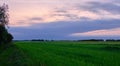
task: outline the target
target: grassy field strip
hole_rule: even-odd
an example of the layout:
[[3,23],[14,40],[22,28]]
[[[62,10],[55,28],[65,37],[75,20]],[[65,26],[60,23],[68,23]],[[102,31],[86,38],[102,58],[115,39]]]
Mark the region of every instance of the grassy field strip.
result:
[[[87,66],[112,66],[110,65],[118,66],[120,65],[119,61],[120,57],[119,54],[120,56],[119,50],[114,50],[114,51],[103,49],[107,46],[117,46],[112,44],[108,45],[103,45],[103,43],[98,45],[96,44],[80,44],[80,42],[76,44],[75,43],[77,42],[68,43],[70,42],[60,42],[62,43],[58,42],[59,43],[55,42],[47,42],[49,43],[45,42],[23,42],[21,43],[19,42],[15,44],[23,51],[33,60],[34,60],[33,63],[34,64],[37,66],[41,65],[42,63],[42,65],[51,66],[51,65],[54,66],[80,66],[78,65]],[[116,45],[119,47],[120,47],[120,45]]]
[[[77,59],[73,59],[69,57],[67,58],[66,56],[60,55],[50,52],[51,50],[48,51],[48,50],[45,50],[46,48],[43,49],[43,50],[41,50],[42,52],[38,52],[37,53],[35,52],[33,53],[34,55],[31,56],[35,58],[40,58],[44,60],[44,63],[47,62],[47,65],[50,65],[53,64],[53,65],[59,64],[59,65],[62,64],[62,65],[65,65],[66,64],[68,65],[68,61],[74,62],[74,63],[69,64],[71,66],[75,65],[75,64],[78,65],[81,62],[83,63],[83,61],[80,61],[78,60],[79,62],[77,62]],[[31,50],[32,51],[33,50],[33,51],[38,51],[39,50],[40,51],[40,49],[36,49],[36,48]],[[51,62],[51,61],[55,63],[48,63]],[[66,58],[67,62],[65,61]],[[29,48],[29,51],[31,48]],[[61,59],[61,60],[58,60],[58,59]],[[84,63],[86,65],[86,63]],[[39,47],[42,48],[42,47]],[[39,54],[39,53],[41,53]],[[40,55],[38,56],[38,55]],[[31,46],[32,47],[32,46]],[[67,60],[68,59],[68,60]],[[41,62],[41,61],[40,61]],[[66,62],[66,63],[65,62]]]

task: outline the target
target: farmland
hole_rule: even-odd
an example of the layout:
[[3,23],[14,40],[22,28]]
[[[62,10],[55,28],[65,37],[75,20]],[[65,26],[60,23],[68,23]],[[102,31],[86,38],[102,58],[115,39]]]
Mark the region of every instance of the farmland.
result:
[[37,42],[27,41],[29,42],[21,41],[17,41],[19,42],[14,42],[14,44],[10,47],[4,50],[5,51],[0,51],[1,52],[0,57],[0,66],[120,66],[120,42],[94,42],[90,41],[86,42],[84,41],[80,42],[68,41],[51,41]]

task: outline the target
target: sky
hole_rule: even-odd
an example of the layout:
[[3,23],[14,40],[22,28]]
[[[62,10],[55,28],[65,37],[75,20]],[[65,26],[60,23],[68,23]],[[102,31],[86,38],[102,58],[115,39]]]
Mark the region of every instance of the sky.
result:
[[9,5],[9,10],[10,20],[9,24],[10,28],[8,29],[11,34],[13,35],[15,40],[26,40],[37,39],[56,40],[73,40],[92,39],[120,39],[120,0],[0,0],[0,5],[2,5],[2,3],[5,3]]

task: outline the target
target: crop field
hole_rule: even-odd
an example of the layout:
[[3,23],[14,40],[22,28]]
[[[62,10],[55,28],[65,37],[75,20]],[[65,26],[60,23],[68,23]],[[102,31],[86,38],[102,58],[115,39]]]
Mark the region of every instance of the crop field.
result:
[[0,50],[0,66],[120,66],[120,42],[94,42],[90,41],[86,42],[84,41],[80,42],[64,41],[52,41],[40,42],[24,41],[20,41],[18,42],[14,42],[14,44],[10,47],[6,49],[3,51]]

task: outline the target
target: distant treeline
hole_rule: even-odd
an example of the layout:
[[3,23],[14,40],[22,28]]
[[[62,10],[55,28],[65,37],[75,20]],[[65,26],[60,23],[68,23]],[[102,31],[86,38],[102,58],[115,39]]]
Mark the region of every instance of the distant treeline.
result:
[[30,40],[13,40],[16,41],[120,41],[120,39],[117,40],[113,39],[105,39],[107,40],[103,39],[92,39],[80,40],[50,40],[38,39],[34,39]]
[[117,40],[113,39],[105,39],[107,40],[101,39],[90,39],[86,40],[77,40],[80,41],[120,41],[120,39]]

